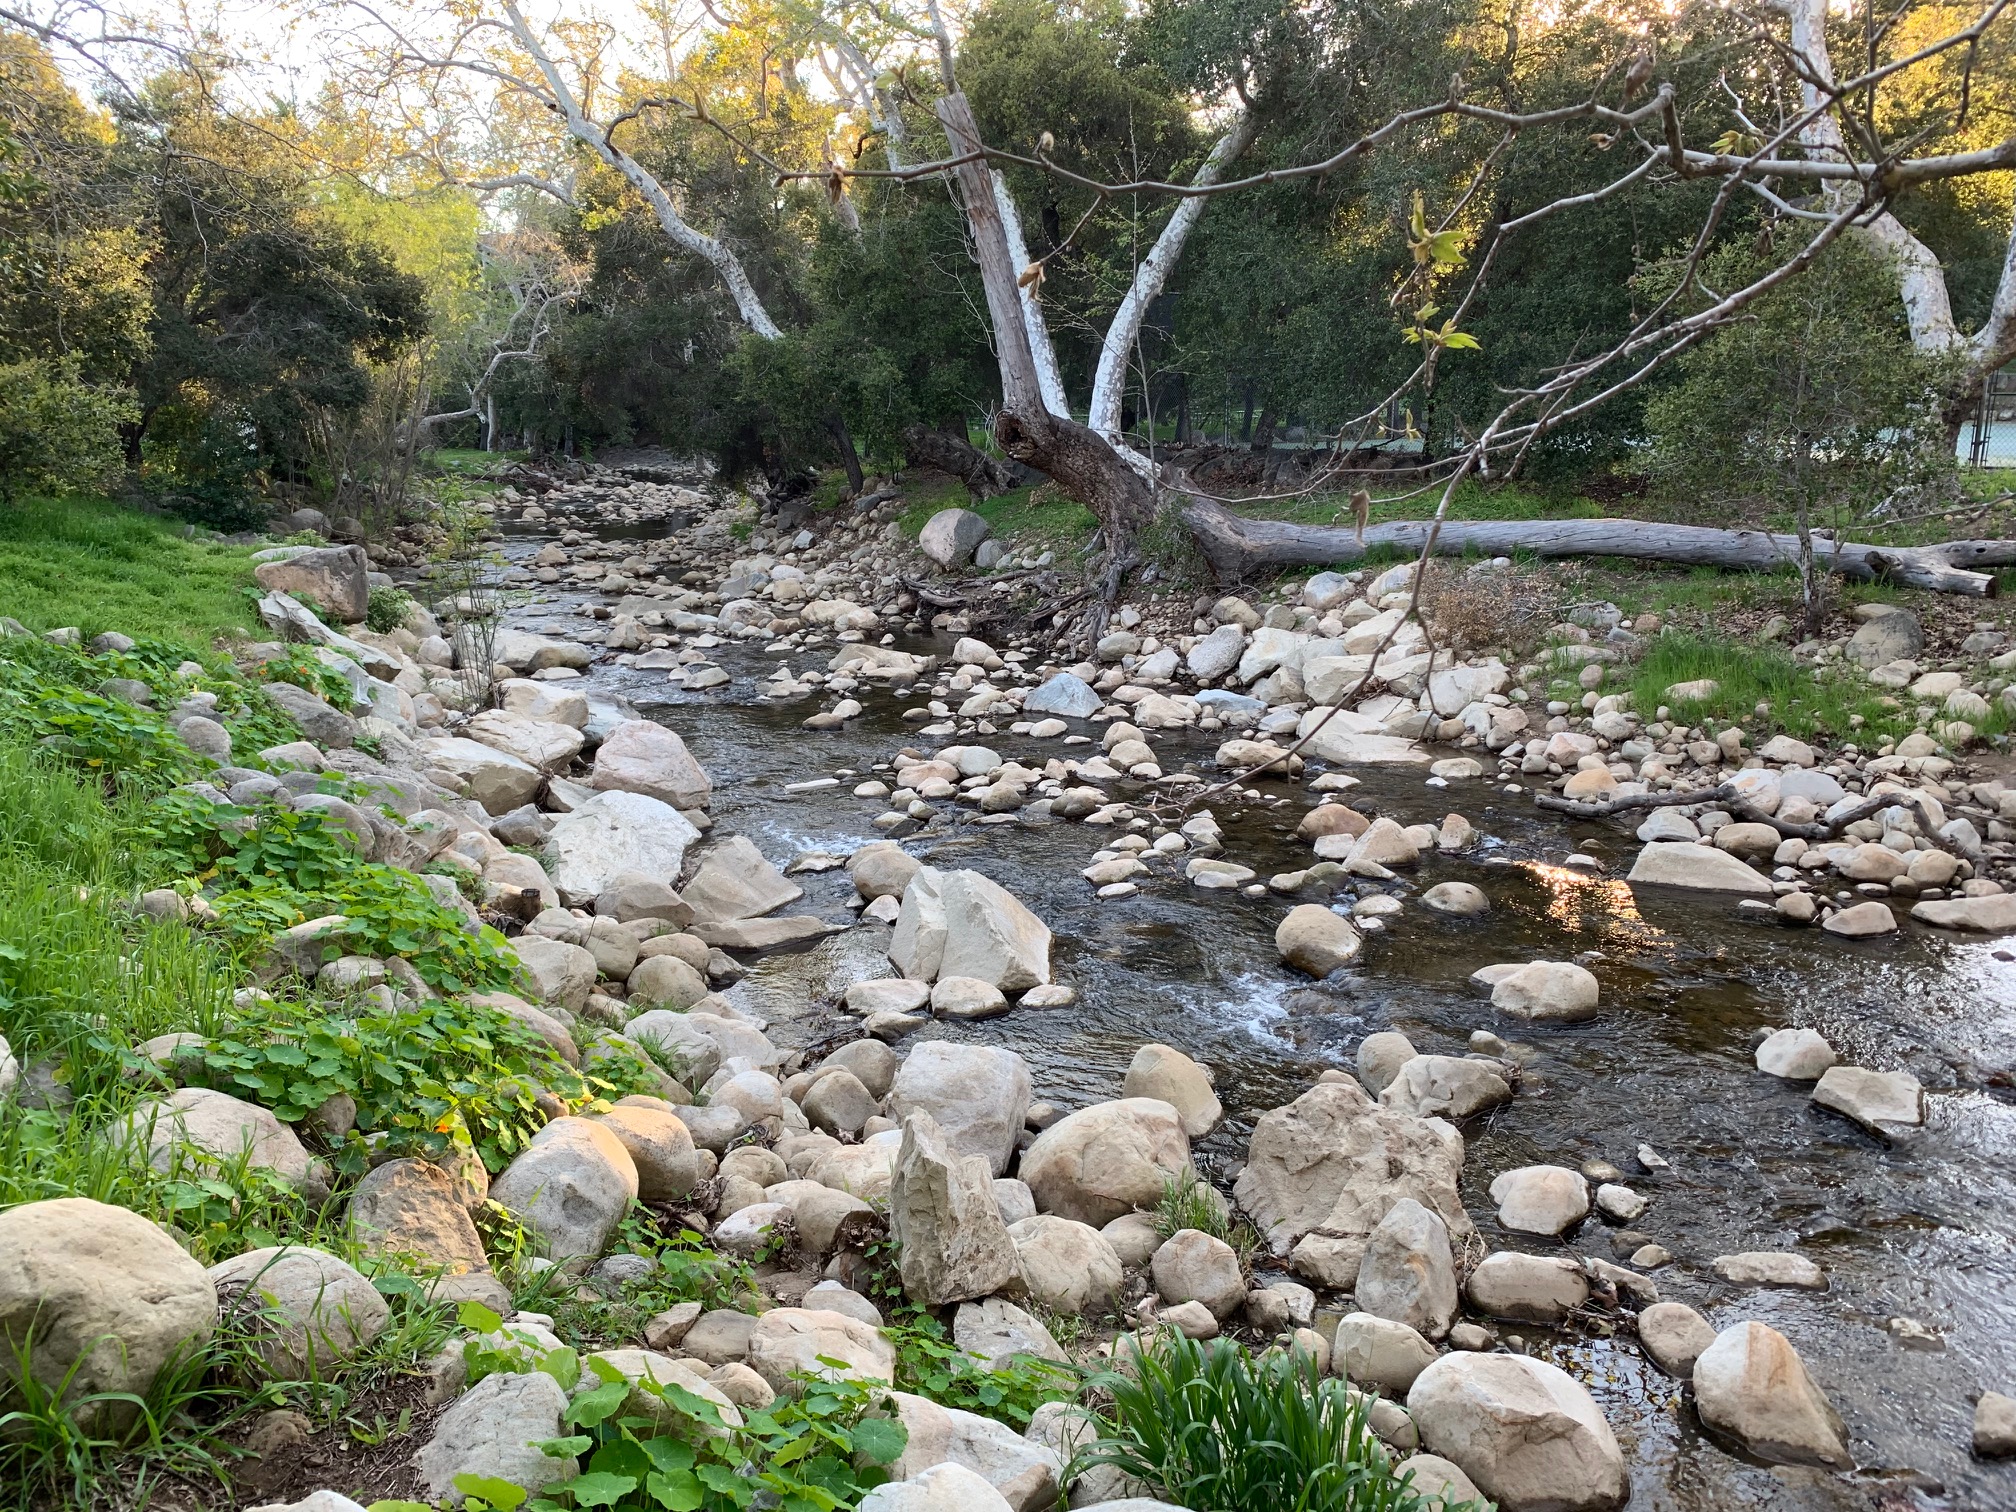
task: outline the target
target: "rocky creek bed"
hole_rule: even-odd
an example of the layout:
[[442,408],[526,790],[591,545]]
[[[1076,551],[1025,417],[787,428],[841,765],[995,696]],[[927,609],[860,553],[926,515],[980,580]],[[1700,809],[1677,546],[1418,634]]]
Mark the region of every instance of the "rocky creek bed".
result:
[[[1170,1042],[1211,1066],[1227,1120],[1195,1149],[1200,1170],[1229,1191],[1258,1115],[1295,1097],[1325,1068],[1350,1068],[1366,1034],[1399,1029],[1421,1050],[1460,1056],[1478,1028],[1510,1039],[1523,1069],[1516,1100],[1466,1124],[1463,1199],[1489,1247],[1612,1257],[1618,1232],[1649,1236],[1675,1257],[1649,1274],[1663,1298],[1692,1304],[1716,1325],[1756,1318],[1786,1333],[1842,1414],[1859,1468],[1852,1477],[1749,1461],[1703,1431],[1676,1382],[1598,1317],[1591,1331],[1498,1323],[1504,1342],[1560,1364],[1587,1383],[1625,1447],[1635,1506],[1678,1509],[1927,1505],[1986,1509],[2016,1504],[2016,1470],[1969,1454],[1976,1397],[2016,1377],[2016,1116],[2007,1090],[2016,1067],[2016,964],[2001,943],[1917,927],[1858,946],[1739,910],[1733,896],[1619,882],[1637,845],[1629,821],[1571,821],[1474,781],[1428,786],[1421,768],[1367,766],[1350,800],[1409,825],[1463,812],[1486,839],[1460,856],[1430,855],[1401,882],[1359,888],[1408,900],[1349,970],[1319,984],[1283,966],[1273,942],[1283,900],[1198,889],[1167,873],[1131,897],[1105,902],[1079,875],[1098,843],[1084,827],[1048,817],[995,824],[954,810],[902,843],[932,865],[981,870],[1031,904],[1055,932],[1054,969],[1077,1001],[970,1024],[933,1023],[921,1035],[1012,1047],[1030,1062],[1037,1097],[1068,1109],[1111,1098],[1143,1041]],[[778,658],[753,641],[708,650],[728,679],[700,694],[668,687],[664,673],[598,663],[580,686],[619,697],[681,733],[714,782],[716,823],[749,836],[775,864],[870,843],[883,804],[850,791],[903,748],[931,749],[900,716],[917,699],[854,689],[863,711],[834,731],[800,729],[811,704],[765,700]],[[1931,1092],[1923,1133],[1896,1147],[1811,1103],[1809,1086],[1761,1074],[1752,1061],[1758,1033],[1785,1025],[1817,1028],[1848,1063],[1913,1071]],[[729,998],[771,1022],[779,1043],[813,1043],[853,1022],[834,1005],[853,980],[889,974],[885,929],[871,923],[798,952],[764,955]],[[1613,1164],[1651,1206],[1629,1226],[1588,1217],[1560,1246],[1498,1229],[1488,1188],[1498,1172],[1531,1164]],[[1602,1013],[1573,1026],[1510,1026],[1468,980],[1494,961],[1583,958],[1602,986]],[[1224,856],[1267,876],[1309,862],[1295,831],[1310,802],[1300,782],[1265,777],[1208,805],[1224,832]],[[1827,1273],[1824,1291],[1729,1285],[1712,1272],[1714,1256],[1755,1250],[1804,1252]],[[512,609],[513,627],[569,637],[598,594],[543,587]],[[1485,918],[1452,918],[1411,905],[1420,891],[1447,879],[1482,886],[1493,906]],[[1212,775],[1213,735],[1163,730],[1155,738],[1161,764]],[[807,910],[841,921],[854,890],[842,871],[801,877]],[[558,535],[539,522],[511,527],[507,557],[524,564]],[[985,743],[1036,768],[1059,744],[1004,733]],[[896,641],[898,648],[946,657],[955,635]],[[601,532],[610,540],[650,539],[652,522],[620,521]],[[1602,875],[1560,864],[1577,852],[1608,862]],[[788,791],[842,773],[837,786]]]
[[[1036,1512],[1057,1498],[1133,1512],[1224,1503],[1168,1470],[1155,1502],[1110,1466],[1084,1466],[1075,1396],[1125,1436],[1117,1392],[995,1369],[1013,1353],[1097,1365],[1148,1340],[1236,1338],[1227,1370],[1315,1370],[1283,1396],[1364,1415],[1369,1439],[1330,1458],[1521,1511],[2006,1507],[2016,1493],[2016,1114],[2016,797],[1978,750],[2016,660],[1987,629],[1942,661],[1894,609],[1801,656],[1907,694],[1858,749],[1695,721],[1682,684],[1645,710],[1611,680],[1660,627],[1584,604],[1528,665],[1429,645],[1404,571],[1320,575],[1254,595],[1128,604],[1082,663],[1012,625],[973,635],[987,601],[1054,568],[958,509],[932,515],[913,549],[883,494],[814,527],[666,480],[594,472],[533,501],[502,494],[502,561],[425,564],[424,541],[377,551],[416,591],[376,633],[364,550],[287,545],[259,553],[260,615],[277,637],[212,668],[118,635],[0,625],[11,707],[60,711],[39,737],[62,758],[113,729],[156,766],[143,889],[98,906],[236,940],[213,1004],[154,1013],[84,1102],[66,1096],[76,1043],[27,1018],[0,1047],[0,1091],[134,1164],[136,1210],[161,1176],[238,1172],[299,1211],[250,1238],[228,1204],[200,1235],[75,1195],[0,1210],[0,1324],[61,1313],[67,1331],[34,1372],[142,1391],[181,1349],[311,1406],[332,1371],[399,1413],[368,1454],[299,1409],[226,1413],[256,1461],[234,1496],[293,1495],[261,1512],[344,1512],[386,1493],[444,1505],[544,1486],[583,1506],[625,1494],[616,1403],[667,1455],[793,1474],[773,1432],[823,1411],[861,1431],[842,1475],[863,1512]],[[965,1362],[937,1382],[908,1325],[947,1327]],[[803,1407],[809,1373],[838,1394]]]

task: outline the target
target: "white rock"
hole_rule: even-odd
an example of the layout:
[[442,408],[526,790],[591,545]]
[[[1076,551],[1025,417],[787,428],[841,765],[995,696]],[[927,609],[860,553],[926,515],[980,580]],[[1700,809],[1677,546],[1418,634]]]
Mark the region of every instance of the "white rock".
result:
[[564,900],[577,905],[601,896],[626,872],[672,883],[679,877],[688,847],[699,839],[699,831],[670,804],[638,792],[601,792],[569,813],[556,817],[545,841],[545,867]]
[[1627,878],[1630,882],[1706,890],[1770,894],[1773,890],[1771,881],[1734,856],[1708,846],[1663,841],[1646,845],[1639,853]]
[[1606,1512],[1623,1504],[1631,1489],[1623,1458],[1611,1429],[1585,1389],[1559,1368],[1535,1359],[1507,1354],[1451,1353],[1425,1368],[1408,1392],[1407,1407],[1427,1448],[1454,1463],[1505,1512]]
[[1814,1081],[1837,1063],[1838,1057],[1828,1041],[1815,1030],[1808,1028],[1785,1028],[1772,1032],[1757,1048],[1754,1061],[1759,1071],[1788,1080]]
[[1824,1072],[1811,1097],[1816,1104],[1845,1114],[1874,1133],[1888,1137],[1900,1136],[1922,1126],[1925,1120],[1925,1094],[1919,1081],[1908,1072],[1877,1072],[1863,1068],[1837,1065]]
[[1583,967],[1569,962],[1535,961],[1498,977],[1491,989],[1491,1003],[1496,1008],[1515,1017],[1538,1022],[1576,1022],[1594,1017],[1599,1001],[1599,984],[1593,974]]
[[1704,1424],[1736,1440],[1749,1453],[1769,1461],[1847,1469],[1852,1466],[1840,1418],[1786,1337],[1763,1323],[1741,1322],[1721,1332],[1695,1362],[1692,1377],[1697,1409]]
[[1556,1236],[1587,1216],[1591,1205],[1587,1182],[1577,1171],[1557,1166],[1535,1165],[1504,1172],[1494,1179],[1488,1192],[1497,1205],[1500,1225],[1517,1232]]

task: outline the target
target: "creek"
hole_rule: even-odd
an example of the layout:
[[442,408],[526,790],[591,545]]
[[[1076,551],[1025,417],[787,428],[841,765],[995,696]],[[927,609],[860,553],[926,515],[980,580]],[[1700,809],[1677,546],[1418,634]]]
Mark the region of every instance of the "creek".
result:
[[[1610,1161],[1652,1205],[1634,1225],[1677,1257],[1652,1275],[1664,1298],[1694,1305],[1717,1327],[1756,1318],[1786,1333],[1845,1419],[1861,1471],[1849,1476],[1751,1463],[1706,1435],[1670,1380],[1628,1338],[1497,1325],[1589,1384],[1633,1466],[1632,1508],[1672,1512],[1925,1506],[1991,1512],[2016,1508],[2016,1464],[1978,1462],[1969,1451],[1974,1397],[2016,1387],[2016,963],[2001,945],[1905,926],[1893,937],[1856,943],[1739,914],[1733,897],[1630,886],[1558,864],[1580,850],[1622,875],[1638,843],[1622,825],[1568,822],[1480,780],[1427,787],[1421,769],[1368,767],[1350,801],[1411,825],[1462,812],[1486,839],[1461,855],[1430,855],[1398,882],[1355,884],[1409,899],[1438,880],[1474,881],[1493,901],[1488,916],[1459,920],[1410,905],[1373,935],[1357,965],[1319,985],[1281,964],[1271,938],[1287,901],[1196,889],[1165,869],[1124,900],[1100,901],[1078,873],[1115,830],[1044,818],[989,821],[953,804],[903,845],[933,865],[979,869],[1025,901],[1054,931],[1053,974],[1079,993],[1071,1006],[919,1031],[1011,1047],[1030,1062],[1037,1096],[1068,1110],[1115,1096],[1136,1047],[1162,1040],[1210,1065],[1228,1118],[1195,1149],[1198,1169],[1228,1191],[1257,1116],[1294,1098],[1374,1030],[1401,1029],[1421,1051],[1461,1055],[1478,1027],[1524,1047],[1518,1098],[1465,1126],[1464,1200],[1488,1246],[1547,1252],[1550,1242],[1499,1230],[1486,1188],[1513,1166]],[[598,663],[579,686],[675,728],[712,777],[715,834],[744,833],[778,866],[808,852],[846,853],[874,838],[882,804],[850,791],[917,736],[889,691],[858,689],[865,712],[835,733],[798,728],[820,701],[774,704],[758,697],[779,660],[756,642],[729,641],[709,652],[733,681],[702,695],[669,688],[663,674]],[[1756,1030],[1810,1025],[1854,1065],[1914,1071],[1930,1091],[1927,1128],[1893,1149],[1752,1064]],[[729,996],[788,1046],[853,1032],[835,1003],[849,982],[889,974],[886,928],[870,922],[799,952],[762,956]],[[1603,990],[1601,1014],[1580,1025],[1505,1022],[1466,981],[1479,966],[1587,953]],[[1298,782],[1260,781],[1261,800],[1227,794],[1212,802],[1229,859],[1268,875],[1310,864],[1292,833],[1311,800]],[[1828,1271],[1826,1292],[1738,1288],[1717,1281],[1709,1261],[1727,1252],[1798,1248]],[[571,637],[592,592],[551,587],[512,608],[510,626]],[[846,872],[797,875],[807,897],[787,910],[848,921]],[[1212,736],[1164,731],[1156,742],[1163,769],[1211,774]],[[1007,734],[972,737],[1030,765],[1083,748]],[[1610,1259],[1609,1229],[1592,1214],[1565,1247]],[[1937,1335],[1937,1347],[1911,1346],[1890,1331],[1892,1318],[1914,1319]],[[518,531],[505,551],[516,562],[555,537]],[[837,786],[792,794],[786,786],[846,772]],[[1112,796],[1145,802],[1153,787],[1119,782]],[[1644,1143],[1670,1164],[1648,1172],[1635,1154]],[[823,666],[827,653],[797,651],[792,666]]]

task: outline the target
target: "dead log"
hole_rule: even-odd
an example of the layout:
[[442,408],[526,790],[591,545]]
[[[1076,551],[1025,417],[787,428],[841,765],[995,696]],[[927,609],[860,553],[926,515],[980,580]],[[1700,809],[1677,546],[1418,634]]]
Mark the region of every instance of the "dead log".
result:
[[959,479],[977,499],[991,498],[1020,485],[1018,465],[991,457],[959,438],[920,424],[912,424],[903,431],[905,454],[911,464],[930,466]]
[[[1799,546],[1796,535],[1607,518],[1540,521],[1444,521],[1434,543],[1437,555],[1603,556],[1748,571],[1797,566]],[[1362,542],[1351,527],[1305,525],[1245,518],[1212,500],[1190,496],[1182,516],[1221,582],[1233,582],[1286,567],[1339,565],[1358,560],[1373,546],[1390,546],[1415,556],[1427,545],[1432,521],[1390,522],[1365,530]],[[1917,547],[1889,547],[1816,539],[1816,566],[1851,579],[1883,581],[1940,592],[1981,597],[1996,597],[1996,577],[1981,569],[2016,564],[2016,540],[1964,540]]]

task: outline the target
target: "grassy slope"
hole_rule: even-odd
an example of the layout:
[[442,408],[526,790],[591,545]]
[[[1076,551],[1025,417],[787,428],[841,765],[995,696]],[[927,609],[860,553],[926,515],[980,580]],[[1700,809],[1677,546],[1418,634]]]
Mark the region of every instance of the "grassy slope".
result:
[[32,500],[0,511],[0,611],[37,630],[76,625],[88,635],[106,629],[186,643],[194,650],[208,650],[219,637],[258,629],[249,589],[251,548],[184,539],[177,526],[101,500],[71,499],[62,501]]

